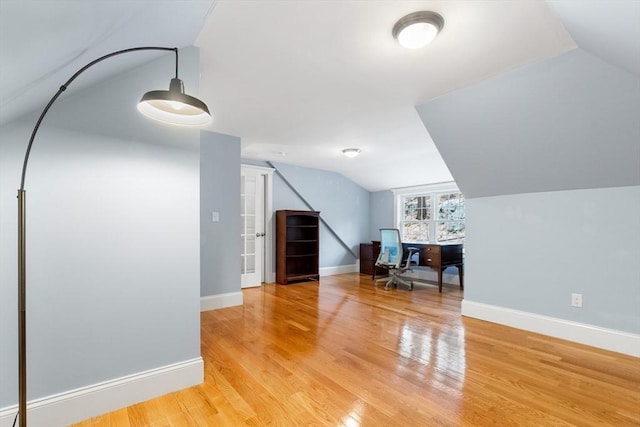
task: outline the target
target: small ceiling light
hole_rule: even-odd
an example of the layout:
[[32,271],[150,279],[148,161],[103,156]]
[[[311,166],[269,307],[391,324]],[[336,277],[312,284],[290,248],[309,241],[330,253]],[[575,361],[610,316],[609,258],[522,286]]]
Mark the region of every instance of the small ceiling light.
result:
[[343,155],[349,158],[352,158],[358,156],[361,152],[361,150],[356,148],[348,148],[342,150]]
[[184,86],[182,81],[176,77],[171,79],[170,86],[168,91],[160,90],[151,91],[144,94],[137,107],[140,112],[150,118],[175,125],[196,126],[204,125],[211,121],[211,115],[205,103],[196,98],[184,93]]
[[425,46],[433,41],[437,35],[442,29],[444,25],[444,20],[442,16],[437,13],[429,11],[418,11],[405,16],[396,22],[392,30],[393,37],[396,38],[401,46],[411,49],[415,49]]

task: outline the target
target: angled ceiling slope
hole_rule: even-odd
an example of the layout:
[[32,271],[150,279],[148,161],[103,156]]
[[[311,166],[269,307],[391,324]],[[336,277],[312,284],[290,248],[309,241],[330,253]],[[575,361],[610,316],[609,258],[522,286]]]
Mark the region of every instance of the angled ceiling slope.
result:
[[533,192],[640,185],[640,82],[637,76],[608,64],[580,48],[560,56],[521,68],[429,102],[416,108],[461,189],[468,198]]
[[590,0],[586,2],[582,0],[548,0],[547,2],[552,10],[559,18],[578,46],[609,63],[634,74],[640,77],[640,1],[634,0]]
[[640,185],[640,76],[636,59],[640,59],[640,21],[640,3],[633,0],[613,2],[601,1],[564,1],[550,2],[579,44],[578,49],[501,75],[420,105],[417,110],[459,186],[468,197],[477,197],[546,191]]

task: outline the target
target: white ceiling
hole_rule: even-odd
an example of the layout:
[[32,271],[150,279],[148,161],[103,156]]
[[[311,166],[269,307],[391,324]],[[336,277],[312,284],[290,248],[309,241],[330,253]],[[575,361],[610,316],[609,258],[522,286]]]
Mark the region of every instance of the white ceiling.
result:
[[[215,117],[212,130],[242,136],[242,157],[273,160],[339,172],[371,191],[453,180],[414,107],[418,104],[513,68],[571,49],[575,45],[545,3],[540,1],[261,1],[228,1],[220,0],[195,43],[202,48],[202,72],[201,93],[208,101]],[[399,46],[390,34],[393,24],[403,16],[416,10],[434,10],[445,18],[445,27],[434,43],[421,50],[408,50]],[[349,147],[361,148],[362,154],[353,160],[343,157],[340,150]]]
[[[339,172],[371,191],[450,180],[451,176],[414,107],[426,101],[518,67],[572,50],[576,39],[582,48],[592,48],[593,54],[636,73],[639,60],[632,58],[640,38],[631,41],[638,31],[637,0],[558,1],[548,4],[541,0],[448,1],[356,0],[333,1],[317,0],[151,0],[129,1],[86,0],[0,0],[0,124],[41,107],[63,81],[85,63],[110,51],[143,45],[184,46],[195,43],[201,50],[202,77],[198,96],[207,102],[215,117],[208,129],[242,137],[242,157],[283,162]],[[416,10],[434,10],[445,18],[445,27],[434,43],[421,50],[404,50],[391,38],[391,28],[397,19]],[[76,87],[86,86],[157,55],[131,55],[105,64],[77,82]],[[339,153],[348,146],[362,149],[361,156],[348,160]],[[596,36],[604,33],[607,43]],[[599,25],[589,25],[595,17]]]

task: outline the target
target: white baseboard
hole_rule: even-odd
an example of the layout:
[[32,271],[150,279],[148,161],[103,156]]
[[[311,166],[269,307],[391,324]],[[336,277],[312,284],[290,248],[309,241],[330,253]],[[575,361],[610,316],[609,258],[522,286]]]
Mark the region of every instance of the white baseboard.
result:
[[[62,427],[172,392],[202,383],[204,378],[204,365],[202,357],[193,359],[115,379],[30,401],[27,406],[28,420],[29,427]],[[0,409],[0,427],[11,427],[17,410],[17,405]]]
[[348,273],[355,273],[359,271],[359,267],[357,263],[356,264],[336,266],[330,267],[323,267],[319,268],[319,277]]
[[636,357],[640,357],[640,335],[600,327],[521,311],[471,301],[464,299],[462,303],[462,315],[550,336]]
[[206,311],[241,305],[243,304],[243,296],[241,290],[240,292],[236,292],[213,295],[205,296],[200,298],[200,311]]
[[[348,273],[356,273],[360,271],[359,261],[355,264],[338,266],[328,267],[319,267],[319,277]],[[271,272],[269,275],[270,279],[267,283],[275,283],[275,272]]]

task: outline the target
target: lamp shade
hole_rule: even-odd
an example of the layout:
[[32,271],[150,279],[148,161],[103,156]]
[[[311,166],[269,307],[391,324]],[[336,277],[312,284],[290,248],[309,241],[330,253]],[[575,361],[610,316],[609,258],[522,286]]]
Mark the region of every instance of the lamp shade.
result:
[[177,78],[173,78],[170,83],[169,91],[161,90],[150,91],[143,95],[137,107],[140,112],[149,118],[170,124],[188,126],[198,126],[208,124],[211,120],[211,115],[206,104],[200,100],[184,93],[183,82]]

